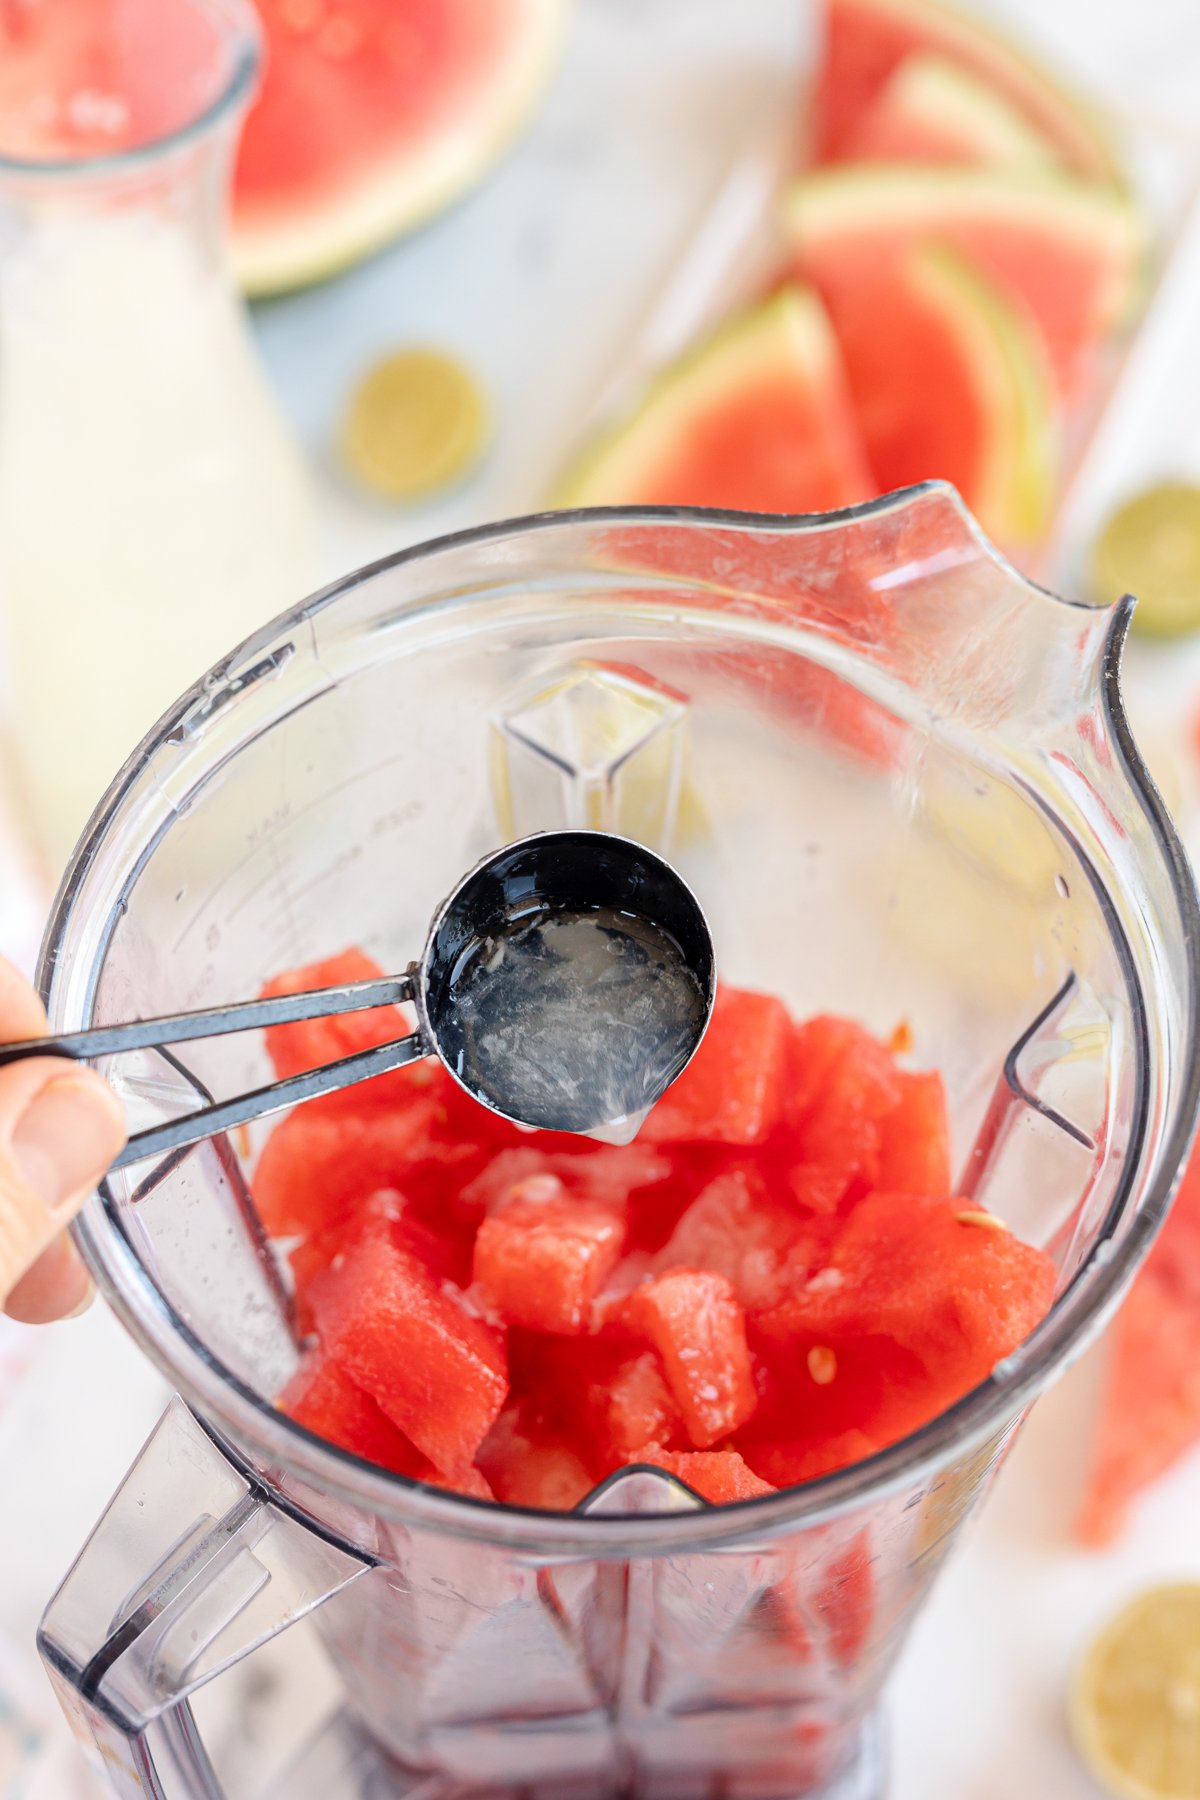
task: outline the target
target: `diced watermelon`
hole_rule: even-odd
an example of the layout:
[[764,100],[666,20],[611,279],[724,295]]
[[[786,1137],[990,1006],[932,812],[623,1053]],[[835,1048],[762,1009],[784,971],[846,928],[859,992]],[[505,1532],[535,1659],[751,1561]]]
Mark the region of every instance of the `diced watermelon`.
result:
[[1005,1231],[982,1224],[979,1210],[955,1202],[875,1193],[856,1205],[835,1242],[828,1269],[806,1283],[760,1322],[766,1337],[841,1345],[871,1332],[890,1339],[919,1358],[927,1377],[928,1417],[984,1379],[997,1361],[1017,1347],[1045,1314],[1054,1295],[1055,1273],[1051,1258]]
[[577,1335],[588,1329],[592,1301],[618,1262],[625,1238],[625,1214],[620,1206],[570,1196],[558,1176],[545,1171],[520,1181],[480,1226],[474,1249],[474,1276],[487,1300],[510,1323],[561,1335]]
[[477,1462],[498,1499],[507,1504],[547,1510],[569,1511],[578,1504],[595,1485],[590,1471],[570,1444],[548,1436],[537,1424],[527,1422],[518,1408],[509,1407],[499,1416],[478,1451]]
[[951,1179],[949,1126],[943,1080],[937,1072],[900,1073],[896,1076],[900,1094],[895,1107],[881,1119],[877,1179],[880,1190],[949,1198]]
[[585,1405],[600,1460],[606,1468],[614,1468],[629,1460],[635,1450],[647,1443],[670,1444],[684,1429],[680,1408],[667,1384],[660,1359],[652,1349],[633,1356],[623,1356],[606,1364],[587,1388]]
[[432,1118],[432,1101],[395,1110],[376,1108],[360,1113],[333,1113],[310,1105],[297,1109],[274,1130],[266,1142],[254,1172],[252,1190],[265,1231],[278,1236],[316,1234],[342,1224],[369,1195],[383,1188],[406,1187],[405,1176],[415,1160],[426,1154]]
[[709,1271],[676,1270],[645,1283],[632,1292],[624,1308],[630,1323],[653,1343],[662,1360],[667,1382],[681,1411],[688,1436],[695,1447],[704,1450],[740,1426],[754,1411],[756,1399],[742,1310],[726,1277]]
[[737,1452],[732,1450],[672,1453],[653,1442],[640,1447],[628,1460],[633,1464],[647,1463],[663,1469],[685,1483],[703,1498],[714,1505],[758,1497],[776,1491],[770,1484],[756,1475]]
[[642,1128],[641,1137],[649,1143],[718,1143],[744,1145],[761,1143],[777,1119],[782,1103],[790,1024],[786,1009],[778,998],[724,986],[718,992],[708,1031],[691,1064],[653,1109]]
[[823,1250],[826,1232],[797,1213],[795,1206],[782,1206],[771,1196],[765,1177],[753,1166],[735,1166],[715,1176],[681,1217],[670,1239],[654,1260],[658,1272],[680,1267],[700,1268],[725,1275],[744,1310],[755,1313],[775,1305],[807,1275],[819,1250]]
[[779,1315],[765,1315],[752,1329],[759,1402],[755,1415],[736,1435],[734,1443],[757,1473],[781,1487],[812,1479],[904,1437],[936,1414],[942,1403],[931,1392],[931,1380],[918,1356],[893,1341],[868,1330],[838,1338],[834,1332],[773,1336]]
[[311,1432],[368,1461],[408,1476],[415,1476],[424,1459],[369,1395],[359,1388],[333,1359],[319,1350],[308,1353],[276,1402],[280,1411]]
[[419,1477],[426,1485],[435,1486],[473,1498],[494,1502],[498,1497],[484,1476],[477,1467],[471,1466],[459,1471],[453,1476],[446,1476],[428,1466]]
[[454,1474],[467,1468],[502,1406],[508,1389],[504,1337],[472,1314],[449,1284],[437,1282],[417,1258],[381,1229],[366,1232],[311,1290],[311,1303],[323,1345],[439,1470]]
[[887,1049],[862,1028],[840,1019],[817,1017],[793,1031],[790,1047],[787,1116],[792,1129],[785,1152],[795,1193],[806,1192],[796,1185],[806,1177],[816,1182],[816,1193],[835,1192],[838,1202],[854,1200],[874,1186],[878,1178],[883,1120],[894,1111],[901,1097],[900,1076]]
[[289,1252],[288,1261],[292,1270],[297,1329],[303,1337],[315,1327],[310,1300],[313,1285],[364,1229],[372,1229],[382,1220],[398,1241],[413,1253],[436,1279],[465,1287],[471,1279],[472,1246],[469,1234],[453,1230],[453,1216],[448,1211],[440,1222],[440,1230],[403,1195],[389,1188],[370,1195],[356,1211],[354,1220],[342,1220],[304,1240]]
[[[265,1033],[266,1047],[278,1078],[282,1079],[407,1036],[415,1027],[410,1009],[387,1006],[268,1028]],[[385,972],[359,949],[348,949],[340,954],[278,975],[264,985],[261,997],[268,998],[380,979]],[[411,1066],[325,1096],[318,1104],[336,1111],[361,1110],[364,1106],[401,1104],[411,1092]]]

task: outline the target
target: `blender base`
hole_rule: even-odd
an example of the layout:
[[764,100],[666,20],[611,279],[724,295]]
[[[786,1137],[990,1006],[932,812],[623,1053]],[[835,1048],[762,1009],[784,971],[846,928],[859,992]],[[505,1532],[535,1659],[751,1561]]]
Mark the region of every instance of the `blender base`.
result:
[[[403,1771],[385,1755],[347,1710],[334,1713],[260,1796],[260,1800],[468,1800],[462,1787],[418,1771]],[[879,1718],[872,1718],[864,1728],[854,1763],[830,1785],[795,1800],[883,1800],[886,1792],[885,1734]],[[497,1790],[485,1800],[505,1800],[504,1790]],[[532,1791],[521,1789],[523,1798]]]

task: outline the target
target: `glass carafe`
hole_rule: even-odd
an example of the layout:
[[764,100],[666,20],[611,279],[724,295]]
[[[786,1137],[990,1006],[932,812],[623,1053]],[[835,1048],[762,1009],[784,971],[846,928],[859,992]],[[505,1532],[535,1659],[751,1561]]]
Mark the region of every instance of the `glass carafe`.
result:
[[[883,1778],[873,1722],[881,1687],[923,1597],[1037,1393],[1108,1317],[1163,1215],[1196,1114],[1197,908],[1190,874],[1124,725],[1117,668],[1128,609],[1077,608],[1028,585],[987,546],[951,491],[933,484],[840,516],[791,520],[666,510],[547,516],[438,541],[360,572],[262,631],[181,700],[116,780],[75,858],[49,931],[43,975],[53,1022],[64,1028],[253,995],[265,973],[358,942],[392,968],[409,959],[438,897],[498,841],[537,828],[581,822],[638,836],[672,858],[707,908],[724,977],[781,992],[799,1014],[836,1008],[885,1033],[906,1021],[918,1062],[946,1072],[960,1190],[1052,1253],[1060,1273],[1055,1307],[1031,1338],[947,1414],[865,1462],[780,1495],[713,1509],[662,1472],[615,1476],[570,1515],[492,1506],[406,1483],[310,1437],[271,1407],[298,1356],[284,1286],[255,1221],[252,1146],[221,1142],[110,1181],[83,1216],[78,1237],[109,1301],[180,1392],[47,1612],[40,1644],[65,1706],[118,1792],[182,1800],[219,1794],[187,1696],[313,1609],[367,1754],[305,1752],[275,1792],[301,1796],[520,1794],[671,1799],[878,1796]],[[262,1046],[230,1038],[112,1073],[147,1120],[264,1078]]]
[[255,14],[242,0],[90,0],[86,3],[0,8],[0,602],[20,763],[34,824],[57,873],[94,800],[98,771],[110,770],[196,671],[313,585],[307,477],[259,369],[225,259],[226,211],[233,150],[258,72]]

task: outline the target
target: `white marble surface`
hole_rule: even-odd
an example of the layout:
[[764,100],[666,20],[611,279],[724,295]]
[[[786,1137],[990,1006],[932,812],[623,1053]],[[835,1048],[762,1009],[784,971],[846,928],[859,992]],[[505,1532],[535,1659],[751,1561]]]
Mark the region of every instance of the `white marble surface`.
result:
[[[578,0],[562,76],[530,136],[478,193],[417,237],[331,285],[260,309],[256,325],[271,375],[319,472],[325,577],[424,536],[537,505],[557,461],[603,393],[646,348],[646,333],[732,162],[771,142],[789,115],[804,50],[803,8],[787,0]],[[1200,1492],[1200,1458],[1192,1459],[1147,1502],[1122,1548],[1101,1558],[1072,1551],[1066,1531],[1078,1480],[1092,1375],[1086,1363],[1037,1411],[993,1501],[919,1623],[893,1691],[894,1800],[1086,1800],[1094,1793],[1065,1740],[1063,1701],[1071,1661],[1095,1623],[1129,1591],[1150,1578],[1200,1575],[1200,1543],[1192,1525]],[[0,1632],[32,1678],[32,1637],[41,1608],[159,1411],[162,1383],[101,1310],[51,1333],[0,1335],[0,1355],[32,1356],[32,1366],[0,1396]],[[498,428],[490,456],[474,481],[438,505],[400,515],[363,506],[333,475],[328,445],[350,378],[377,350],[421,339],[448,347],[475,367],[493,396]],[[1187,111],[1200,79],[1200,17],[1194,0],[1157,0],[1142,6],[1014,3],[1006,8],[1126,101],[1147,112]],[[1176,378],[1170,352],[1126,453],[1200,461],[1200,372],[1192,355],[1190,388]],[[1195,656],[1171,664],[1144,656],[1133,676],[1136,696],[1169,746],[1197,680]],[[43,1723],[52,1752],[21,1800],[69,1800],[76,1779],[65,1729],[48,1712]],[[5,850],[4,943],[28,943],[37,906],[19,907],[11,851]],[[1197,290],[1189,281],[1181,307],[1186,327]]]

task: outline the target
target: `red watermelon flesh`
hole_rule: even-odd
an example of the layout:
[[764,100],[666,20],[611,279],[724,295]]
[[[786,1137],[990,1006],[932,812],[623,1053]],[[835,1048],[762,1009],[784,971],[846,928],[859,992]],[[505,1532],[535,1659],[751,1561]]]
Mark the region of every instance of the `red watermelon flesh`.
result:
[[755,1474],[735,1450],[673,1452],[651,1443],[639,1448],[629,1459],[633,1463],[654,1465],[675,1476],[712,1504],[722,1504],[758,1497],[775,1491],[772,1485]]
[[564,19],[562,0],[256,0],[265,35],[265,80],[245,127],[236,169],[234,196],[234,253],[244,285],[253,293],[272,292],[318,278],[366,253],[440,208],[476,179],[514,133],[549,71]]
[[857,128],[899,66],[912,55],[931,52],[973,74],[1016,109],[1077,174],[1098,181],[1111,181],[1115,172],[1111,150],[1088,104],[968,12],[934,0],[826,0],[824,51],[814,100],[816,151],[821,160],[848,155]]
[[786,1009],[777,998],[722,986],[718,991],[707,1032],[691,1063],[654,1108],[642,1129],[641,1138],[651,1144],[673,1144],[705,1141],[736,1145],[759,1144],[775,1123],[782,1106],[790,1023]]
[[885,268],[929,243],[950,247],[987,279],[1036,327],[1062,392],[1074,390],[1091,351],[1126,314],[1140,277],[1144,246],[1143,227],[1130,201],[1119,193],[1054,172],[906,165],[850,164],[814,170],[794,183],[784,202],[784,220],[798,275],[815,285],[836,323],[856,312]]
[[812,293],[789,283],[765,302],[728,323],[661,375],[631,418],[601,441],[569,476],[556,497],[562,506],[670,504],[785,513],[824,511],[868,499],[874,490],[855,424],[837,347],[822,309]]
[[880,490],[887,491],[933,477],[951,481],[990,536],[1006,546],[1034,540],[1044,527],[1052,499],[1057,460],[1058,422],[1054,380],[1040,337],[1023,310],[957,252],[928,243],[862,272],[852,281],[831,280],[828,295],[867,452]]
[[451,1474],[468,1467],[502,1406],[508,1390],[504,1338],[469,1311],[463,1300],[446,1283],[436,1281],[419,1259],[384,1231],[374,1229],[362,1235],[312,1289],[311,1302],[322,1345],[436,1467]]
[[[852,1022],[824,1016],[797,1028],[775,998],[724,986],[694,1082],[681,1078],[658,1125],[667,1143],[584,1147],[555,1134],[500,1132],[492,1115],[443,1091],[437,1069],[390,1107],[373,1104],[357,1113],[304,1108],[272,1133],[259,1167],[260,1204],[291,1254],[301,1326],[316,1342],[282,1405],[320,1434],[411,1478],[509,1504],[564,1510],[629,1461],[650,1455],[714,1504],[815,1478],[893,1442],[924,1422],[980,1377],[1041,1314],[1051,1283],[1048,1260],[1008,1236],[962,1220],[943,1195],[949,1179],[945,1103],[937,1077],[901,1071],[891,1050]],[[884,1169],[890,1180],[930,1192],[880,1192]]]
[[695,1448],[706,1449],[731,1432],[754,1412],[756,1401],[743,1312],[726,1277],[713,1272],[678,1269],[644,1283],[632,1292],[624,1310],[631,1326],[651,1341],[662,1360],[667,1383],[681,1412],[688,1437]]
[[548,1172],[529,1176],[480,1224],[474,1247],[474,1279],[489,1307],[494,1308],[507,1323],[564,1335],[580,1335],[588,1331],[592,1303],[620,1258],[627,1228],[623,1207],[570,1195],[558,1175]]
[[[277,1078],[284,1079],[404,1037],[415,1028],[410,1009],[382,1007],[269,1028],[263,1035]],[[261,990],[263,998],[280,997],[318,989],[381,979],[385,971],[358,949],[350,949],[337,956],[289,971],[268,981]],[[323,1097],[317,1104],[335,1111],[357,1111],[375,1102],[386,1107],[402,1099],[413,1090],[413,1069],[408,1067]]]
[[1082,1542],[1098,1547],[1118,1538],[1134,1499],[1200,1442],[1200,1157],[1192,1156],[1169,1216],[1109,1334],[1106,1382],[1086,1490],[1075,1529]]

